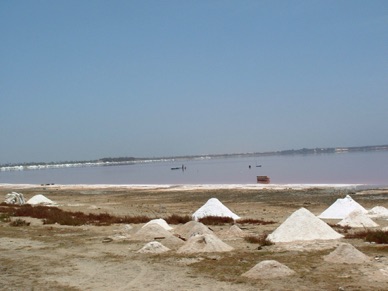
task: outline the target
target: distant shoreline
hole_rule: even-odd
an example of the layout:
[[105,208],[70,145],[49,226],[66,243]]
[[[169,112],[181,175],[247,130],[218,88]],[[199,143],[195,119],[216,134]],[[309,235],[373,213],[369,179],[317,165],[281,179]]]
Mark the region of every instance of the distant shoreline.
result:
[[38,188],[48,190],[48,189],[67,190],[72,190],[76,189],[80,190],[89,189],[107,189],[146,190],[186,191],[199,190],[260,190],[264,189],[269,190],[299,190],[318,189],[351,190],[355,191],[360,190],[388,188],[388,185],[345,184],[52,184],[48,185],[42,184],[18,184],[0,183],[0,189],[25,189]]
[[147,163],[171,161],[192,160],[202,160],[224,158],[247,157],[279,156],[290,155],[305,155],[328,154],[339,154],[361,152],[388,151],[388,145],[377,145],[373,146],[349,147],[319,148],[315,148],[309,149],[305,148],[296,150],[290,150],[266,152],[223,154],[176,156],[168,157],[146,158],[123,157],[115,158],[103,158],[98,160],[84,161],[46,162],[15,163],[11,164],[0,164],[0,171],[13,171],[34,170],[60,168],[86,167],[107,166],[113,166],[143,163]]

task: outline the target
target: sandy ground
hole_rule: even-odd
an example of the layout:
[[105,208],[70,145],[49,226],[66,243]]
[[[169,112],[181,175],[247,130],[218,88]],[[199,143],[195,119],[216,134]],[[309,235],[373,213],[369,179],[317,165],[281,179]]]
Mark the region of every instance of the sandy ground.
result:
[[[223,234],[231,225],[211,227],[214,232],[235,250],[225,253],[177,254],[175,249],[161,255],[136,253],[146,242],[132,240],[133,234],[143,225],[79,226],[43,225],[40,220],[24,218],[32,223],[28,226],[12,227],[6,222],[0,222],[0,290],[388,290],[388,246],[371,244],[355,239],[343,239],[331,242],[314,242],[310,244],[278,244],[261,248],[238,237],[228,237]],[[239,216],[277,222],[269,225],[238,225],[245,233],[254,235],[273,232],[293,211],[303,207],[318,215],[337,199],[349,194],[367,209],[379,206],[388,207],[388,191],[383,189],[362,191],[312,188],[304,189],[190,189],[131,189],[127,187],[89,187],[33,186],[23,187],[4,185],[0,187],[0,198],[13,191],[22,193],[27,200],[37,194],[42,194],[59,204],[60,209],[90,213],[108,213],[116,215],[146,215],[152,218],[164,218],[172,214],[190,215],[210,198],[215,197]],[[270,259],[279,261],[295,271],[295,275],[283,278],[254,280],[240,276],[261,261]],[[340,242],[350,243],[372,259],[368,264],[335,264],[324,261],[323,257],[333,251]],[[387,219],[376,219],[381,228],[388,226]]]

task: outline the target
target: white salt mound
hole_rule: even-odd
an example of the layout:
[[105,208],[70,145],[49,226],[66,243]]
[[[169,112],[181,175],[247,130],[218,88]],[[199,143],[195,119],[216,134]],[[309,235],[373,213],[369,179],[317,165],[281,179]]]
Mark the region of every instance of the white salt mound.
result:
[[137,253],[146,253],[157,254],[166,252],[171,250],[160,243],[156,241],[152,241],[148,243],[144,246],[144,247],[137,251]]
[[364,213],[358,210],[354,210],[356,211],[353,211],[346,217],[338,223],[338,225],[345,226],[356,227],[354,228],[361,227],[376,227],[379,225],[376,223]]
[[384,218],[388,217],[388,209],[382,206],[377,206],[369,210],[367,215],[372,218]]
[[164,219],[158,218],[160,219],[154,219],[150,221],[143,226],[144,227],[150,224],[155,223],[159,225],[165,229],[166,230],[170,230],[174,229],[170,226],[168,224]]
[[335,231],[328,225],[313,214],[305,208],[301,208],[292,214],[272,233],[268,235],[268,239],[273,242],[287,242],[300,241],[323,240],[329,240],[338,239],[344,236]]
[[280,277],[289,276],[295,274],[295,271],[292,270],[286,266],[274,260],[265,260],[255,265],[253,268],[246,272],[241,275],[252,279],[270,279]]
[[5,201],[3,201],[7,204],[25,205],[25,200],[23,194],[21,193],[13,192],[6,194]]
[[358,203],[352,199],[353,198],[348,195],[346,197],[342,199],[338,199],[328,208],[318,216],[319,218],[328,219],[343,219],[353,211],[355,210],[359,210],[364,213],[367,213],[367,210]]
[[193,253],[214,252],[225,252],[232,251],[233,247],[230,246],[224,242],[214,235],[210,234],[205,234],[203,235],[197,235],[193,236],[181,247],[177,251],[177,253],[182,253],[189,254]]
[[331,263],[355,264],[361,264],[366,262],[370,262],[371,260],[370,258],[358,250],[350,244],[346,243],[342,243],[332,252],[326,256],[324,256],[324,260]]
[[27,201],[26,203],[32,205],[41,205],[39,204],[46,205],[55,205],[57,204],[43,195],[41,194],[37,194]]
[[211,198],[201,207],[196,211],[194,213],[192,216],[193,219],[197,221],[198,219],[209,216],[228,217],[229,217],[235,220],[240,219],[240,217],[234,213],[228,208],[224,205],[216,198]]
[[175,228],[174,233],[178,234],[182,237],[188,239],[192,236],[196,235],[209,234],[213,234],[213,231],[212,231],[206,226],[202,223],[195,221],[190,221],[182,225]]

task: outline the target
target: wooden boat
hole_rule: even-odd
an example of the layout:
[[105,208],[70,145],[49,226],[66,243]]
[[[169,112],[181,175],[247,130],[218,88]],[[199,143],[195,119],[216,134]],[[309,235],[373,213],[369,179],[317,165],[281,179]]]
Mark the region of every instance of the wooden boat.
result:
[[270,178],[267,176],[257,176],[257,183],[261,183],[266,184],[270,183]]

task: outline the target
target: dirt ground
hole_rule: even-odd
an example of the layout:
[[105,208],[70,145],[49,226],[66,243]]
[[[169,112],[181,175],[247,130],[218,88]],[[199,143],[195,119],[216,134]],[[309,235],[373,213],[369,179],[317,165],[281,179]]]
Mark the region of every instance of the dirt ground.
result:
[[[238,237],[226,237],[222,234],[231,225],[211,226],[212,230],[226,243],[234,248],[232,252],[218,253],[177,254],[175,249],[163,254],[140,254],[136,252],[147,242],[134,240],[130,237],[143,225],[77,226],[45,225],[38,219],[24,218],[31,225],[16,227],[10,226],[9,222],[0,222],[0,290],[388,290],[388,246],[367,243],[357,239],[343,239],[332,242],[314,242],[310,244],[278,244],[262,247]],[[339,198],[343,198],[347,194],[367,209],[377,206],[388,207],[388,190],[381,189],[355,192],[350,190],[332,189],[277,190],[265,189],[254,190],[234,189],[191,190],[167,189],[140,190],[116,187],[87,188],[83,187],[39,186],[19,189],[16,185],[0,187],[0,200],[13,191],[22,193],[27,200],[38,193],[58,203],[60,209],[90,213],[106,213],[122,216],[148,215],[151,219],[164,218],[172,214],[190,215],[212,197],[218,198],[224,205],[243,218],[251,218],[277,222],[269,225],[237,225],[247,234],[255,235],[272,232],[293,212],[303,207],[318,215]],[[262,260],[276,260],[294,270],[296,274],[289,277],[255,280],[240,276]],[[322,257],[332,252],[340,242],[350,243],[372,259],[368,264],[335,264],[324,261]],[[388,226],[387,219],[376,219],[381,228]]]

